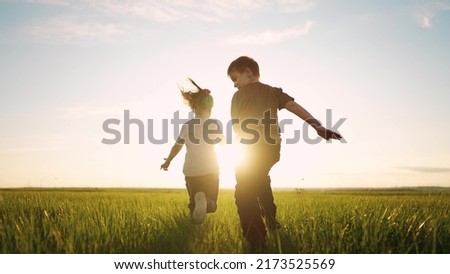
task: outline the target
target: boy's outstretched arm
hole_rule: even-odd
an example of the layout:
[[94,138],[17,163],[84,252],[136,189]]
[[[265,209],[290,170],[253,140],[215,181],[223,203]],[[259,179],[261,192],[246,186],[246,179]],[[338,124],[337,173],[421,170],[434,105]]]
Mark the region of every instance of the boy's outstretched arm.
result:
[[339,140],[343,137],[340,134],[327,129],[321,125],[321,123],[316,119],[305,109],[297,103],[294,101],[289,101],[285,106],[286,109],[300,118],[316,129],[318,135],[327,140],[331,139],[335,139]]
[[166,158],[164,158],[165,162],[160,166],[160,169],[167,171],[170,164],[172,160],[181,150],[183,146],[183,144],[175,143],[171,149],[169,156]]

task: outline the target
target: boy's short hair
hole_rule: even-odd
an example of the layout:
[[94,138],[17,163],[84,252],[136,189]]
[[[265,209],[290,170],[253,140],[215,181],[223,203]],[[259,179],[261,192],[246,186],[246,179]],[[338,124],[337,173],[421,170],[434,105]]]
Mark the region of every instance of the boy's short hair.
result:
[[242,56],[231,62],[231,63],[228,68],[227,74],[230,75],[230,73],[234,70],[239,72],[240,73],[244,72],[247,68],[256,76],[260,76],[258,63],[253,59],[247,56]]

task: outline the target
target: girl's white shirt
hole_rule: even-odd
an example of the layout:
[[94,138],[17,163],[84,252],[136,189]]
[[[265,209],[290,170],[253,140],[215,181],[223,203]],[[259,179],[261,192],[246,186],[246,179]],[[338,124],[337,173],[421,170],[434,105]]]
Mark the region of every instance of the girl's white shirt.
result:
[[184,175],[188,177],[199,176],[210,174],[219,174],[219,169],[217,157],[214,146],[215,142],[212,141],[222,139],[222,130],[218,121],[218,120],[206,118],[194,118],[182,125],[177,143],[186,145],[186,151],[183,169]]

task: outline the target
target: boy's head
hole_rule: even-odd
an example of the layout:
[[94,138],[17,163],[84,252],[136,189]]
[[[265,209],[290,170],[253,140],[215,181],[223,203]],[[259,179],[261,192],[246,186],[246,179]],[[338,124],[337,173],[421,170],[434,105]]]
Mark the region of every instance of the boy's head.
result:
[[250,70],[254,76],[258,77],[260,76],[258,63],[253,59],[247,56],[242,56],[231,62],[231,63],[228,68],[227,74],[230,76],[231,71],[236,71],[240,73],[241,73],[245,72],[246,68]]
[[234,87],[240,88],[250,83],[259,81],[260,74],[259,71],[259,66],[257,62],[253,59],[249,57],[245,56],[241,56],[232,62],[231,63],[228,68],[227,73],[230,78],[234,83]]

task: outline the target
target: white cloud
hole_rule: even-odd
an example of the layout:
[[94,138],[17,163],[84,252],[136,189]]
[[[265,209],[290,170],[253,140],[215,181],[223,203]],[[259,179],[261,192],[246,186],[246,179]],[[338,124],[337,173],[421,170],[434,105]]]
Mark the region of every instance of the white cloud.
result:
[[422,28],[430,28],[433,26],[432,21],[437,17],[438,13],[450,10],[450,4],[439,2],[422,6],[414,13],[414,16],[419,24]]
[[290,13],[306,12],[311,10],[312,9],[316,6],[316,0],[278,0],[278,4],[283,12]]
[[[252,16],[256,14],[270,11],[288,13],[308,11],[315,6],[315,0],[230,0],[226,1],[218,0],[125,0],[121,1],[110,0],[25,0],[28,4],[60,6],[62,14],[57,17],[47,19],[43,22],[37,22],[33,25],[25,28],[25,33],[30,34],[36,41],[53,44],[85,44],[91,42],[99,43],[112,42],[117,42],[119,38],[130,37],[130,35],[143,32],[143,30],[130,19],[139,19],[163,23],[172,22],[194,21],[201,22],[222,22],[232,20],[238,20]],[[230,43],[253,43],[260,44],[277,42],[294,37],[306,34],[311,26],[311,22],[302,27],[296,27],[281,31],[268,31],[254,35],[237,36],[231,39]],[[130,41],[133,39],[119,39],[123,41]]]
[[316,0],[277,0],[273,1],[263,0],[202,0],[125,0],[121,1],[113,0],[86,0],[82,1],[74,0],[27,0],[28,3],[47,5],[63,5],[79,11],[96,11],[104,14],[130,16],[160,22],[175,22],[184,20],[199,21],[222,21],[227,19],[244,18],[261,11],[267,11],[272,9],[287,13],[305,12],[315,7]]
[[227,0],[229,1],[215,0],[202,1],[200,0],[126,0],[122,1],[112,0],[87,0],[83,1],[73,0],[64,0],[60,1],[54,0],[27,0],[28,3],[47,5],[63,5],[79,11],[96,11],[104,14],[128,16],[160,22],[174,22],[183,20],[202,21],[219,21],[231,18],[238,18],[259,11],[266,9],[268,6],[268,2],[259,0]]
[[266,1],[244,0],[242,1],[237,0],[229,1],[213,0],[209,0],[203,5],[199,6],[199,12],[207,16],[207,21],[221,21],[225,19],[247,17],[251,14],[256,12],[263,11],[269,8],[269,3]]
[[38,4],[55,5],[68,5],[73,1],[69,0],[25,0],[26,3],[34,4]]
[[107,42],[113,40],[113,38],[125,32],[124,28],[114,24],[110,24],[94,22],[80,22],[72,17],[68,17],[58,17],[52,18],[43,23],[27,27],[25,31],[31,34],[38,41],[49,43],[75,43],[98,42]]
[[424,9],[416,14],[416,18],[419,24],[422,28],[431,28],[432,26],[431,22],[434,16],[435,16],[434,14],[435,12],[430,10]]
[[399,169],[410,171],[425,173],[446,173],[450,172],[450,168],[446,167],[433,167],[415,166],[405,167],[407,166],[403,167],[396,167]]
[[88,1],[88,5],[89,7],[106,14],[121,15],[131,16],[135,17],[148,19],[160,22],[164,22],[177,21],[181,19],[187,15],[183,14],[177,7],[176,2],[169,6],[167,3],[159,1]]
[[314,24],[314,21],[307,21],[303,26],[290,28],[279,31],[268,30],[260,33],[239,35],[234,36],[227,39],[227,42],[234,45],[251,44],[257,44],[261,45],[264,44],[277,43],[281,42],[285,40],[292,39],[301,36],[307,35],[310,31]]

